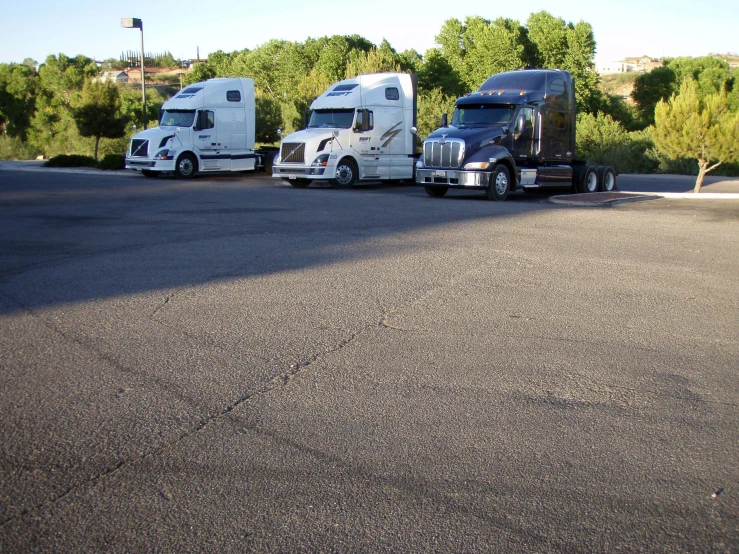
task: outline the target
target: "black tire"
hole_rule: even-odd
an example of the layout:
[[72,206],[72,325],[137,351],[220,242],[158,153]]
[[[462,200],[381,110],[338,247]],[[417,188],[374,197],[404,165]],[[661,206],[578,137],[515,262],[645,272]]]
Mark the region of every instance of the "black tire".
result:
[[145,177],[150,178],[154,178],[158,177],[160,172],[148,170],[142,170],[141,172]]
[[175,167],[175,177],[179,179],[190,179],[197,173],[198,167],[197,160],[193,154],[186,152],[181,154],[177,160]]
[[273,163],[274,159],[272,155],[268,154],[264,156],[263,161],[263,168],[264,172],[269,174],[270,176],[272,173],[273,167]]
[[358,172],[355,162],[349,158],[343,158],[336,167],[336,174],[335,178],[330,180],[330,183],[333,188],[340,189],[347,189],[352,187],[356,181]]
[[425,191],[428,196],[435,198],[440,198],[444,196],[448,191],[448,187],[437,187],[439,186],[432,187],[426,186]]
[[615,171],[612,167],[608,166],[602,166],[598,168],[598,177],[599,187],[601,191],[607,192],[611,192],[617,190],[616,177]]
[[599,181],[596,168],[592,166],[588,166],[583,172],[579,183],[578,184],[578,193],[593,193],[599,191]]
[[305,188],[309,186],[310,184],[310,180],[306,179],[289,179],[288,181],[290,185],[296,188]]
[[511,182],[510,173],[507,167],[502,164],[496,164],[493,169],[490,176],[490,180],[485,192],[488,200],[500,201],[504,201],[507,197],[511,189]]

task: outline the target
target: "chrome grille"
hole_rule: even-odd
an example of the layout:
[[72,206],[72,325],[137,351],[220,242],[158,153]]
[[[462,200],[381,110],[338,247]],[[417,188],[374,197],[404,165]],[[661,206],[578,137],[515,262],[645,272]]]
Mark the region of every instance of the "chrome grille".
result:
[[464,141],[460,140],[444,140],[440,141],[430,140],[424,141],[424,166],[436,168],[459,168],[464,156]]
[[149,141],[142,139],[132,139],[131,144],[131,157],[148,157],[148,145]]
[[305,145],[304,143],[283,143],[281,146],[281,150],[280,157],[281,163],[304,163]]

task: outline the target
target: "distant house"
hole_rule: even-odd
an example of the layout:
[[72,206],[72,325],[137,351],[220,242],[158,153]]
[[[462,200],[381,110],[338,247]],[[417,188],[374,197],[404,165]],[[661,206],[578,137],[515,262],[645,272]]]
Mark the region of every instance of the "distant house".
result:
[[109,82],[118,83],[129,83],[129,77],[127,73],[123,71],[103,71],[102,75],[97,79],[100,82],[105,83]]
[[[129,82],[136,83],[141,82],[141,72],[140,68],[131,68],[127,70]],[[151,79],[156,77],[158,73],[171,71],[167,68],[145,67],[145,72],[147,80]]]
[[649,57],[650,56],[642,56],[640,57],[627,57],[620,61],[615,61],[598,68],[598,72],[602,74],[610,74],[632,72],[649,72],[656,68],[664,66],[662,60]]

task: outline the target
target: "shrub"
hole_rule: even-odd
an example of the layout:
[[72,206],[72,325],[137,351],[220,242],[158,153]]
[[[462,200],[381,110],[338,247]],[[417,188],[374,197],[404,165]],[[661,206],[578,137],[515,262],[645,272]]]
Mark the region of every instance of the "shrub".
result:
[[98,169],[110,170],[114,170],[125,169],[125,156],[121,154],[108,154],[102,158],[97,165]]
[[583,159],[594,165],[611,165],[618,173],[652,173],[660,163],[647,153],[654,145],[650,134],[644,131],[628,132],[616,121],[609,115],[600,112],[596,115],[588,114],[581,114],[577,116],[576,148],[578,158]]
[[0,159],[7,160],[31,160],[36,158],[39,152],[36,148],[23,141],[19,138],[6,135],[0,135]]
[[96,167],[96,162],[94,158],[90,156],[78,155],[75,154],[71,155],[63,155],[63,154],[54,157],[45,162],[43,165],[47,167]]

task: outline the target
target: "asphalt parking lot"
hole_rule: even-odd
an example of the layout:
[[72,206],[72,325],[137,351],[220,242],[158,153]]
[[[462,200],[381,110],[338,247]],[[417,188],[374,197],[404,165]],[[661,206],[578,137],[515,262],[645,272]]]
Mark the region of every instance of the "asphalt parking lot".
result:
[[295,189],[259,175],[227,175],[183,181],[126,176],[4,169],[0,181],[0,552],[112,551],[343,552],[738,552],[739,536],[739,200],[664,198],[606,206],[553,205],[546,195],[515,194],[502,204],[455,190],[443,199],[428,198],[419,187],[372,184],[349,190]]

